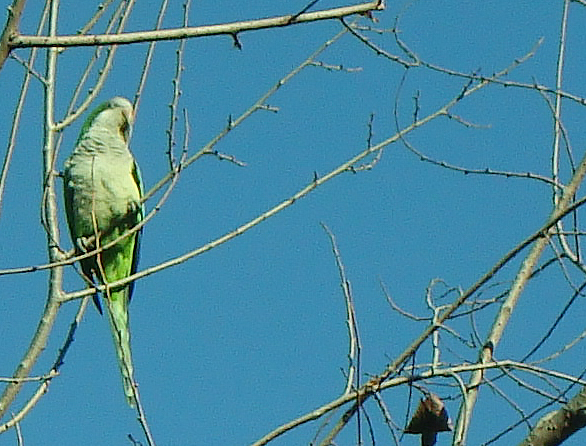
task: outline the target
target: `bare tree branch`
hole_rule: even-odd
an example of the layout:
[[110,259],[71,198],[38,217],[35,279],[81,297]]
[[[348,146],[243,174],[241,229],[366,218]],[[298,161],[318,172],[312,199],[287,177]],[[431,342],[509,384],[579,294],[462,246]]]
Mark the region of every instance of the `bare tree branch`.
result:
[[8,7],[8,18],[4,29],[0,38],[0,69],[2,69],[3,65],[11,50],[11,39],[18,34],[18,26],[20,19],[26,0],[13,0],[12,5]]
[[356,14],[361,14],[371,11],[384,9],[384,4],[382,0],[376,0],[371,2],[357,5],[323,10],[301,14],[293,20],[291,15],[286,15],[262,19],[196,27],[191,27],[163,30],[146,31],[126,33],[115,35],[80,35],[44,36],[12,35],[9,39],[9,49],[32,47],[57,47],[80,46],[95,46],[117,44],[127,44],[163,40],[171,40],[219,35],[226,35],[233,36],[242,32],[269,28],[282,27],[304,23],[338,18]]

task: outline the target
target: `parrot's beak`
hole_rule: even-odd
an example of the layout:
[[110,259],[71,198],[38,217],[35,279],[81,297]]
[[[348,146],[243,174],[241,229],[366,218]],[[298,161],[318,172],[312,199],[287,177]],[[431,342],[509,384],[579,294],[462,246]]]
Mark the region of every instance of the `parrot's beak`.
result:
[[124,108],[123,111],[123,113],[129,125],[132,125],[134,122],[134,118],[135,118],[134,114],[134,110],[131,108]]

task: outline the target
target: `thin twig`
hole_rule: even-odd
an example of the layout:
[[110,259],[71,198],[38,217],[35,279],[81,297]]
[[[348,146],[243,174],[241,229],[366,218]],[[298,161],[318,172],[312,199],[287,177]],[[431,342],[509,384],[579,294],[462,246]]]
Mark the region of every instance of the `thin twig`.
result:
[[[178,121],[177,112],[178,104],[181,93],[181,80],[182,74],[185,68],[183,64],[183,58],[186,39],[180,39],[176,53],[176,64],[175,75],[172,81],[173,86],[172,99],[169,105],[170,110],[169,125],[167,132],[168,141],[167,146],[167,152],[166,152],[169,164],[169,169],[173,170],[175,166],[174,152],[175,144],[175,130],[177,119]],[[183,4],[184,15],[183,13],[183,27],[188,27],[189,7],[190,3],[189,0]]]
[[[112,66],[114,56],[118,47],[112,46],[107,50],[108,54],[106,59],[94,86],[90,89],[88,94],[80,106],[71,113],[66,116],[61,122],[54,124],[55,131],[60,131],[74,122],[91,104],[101,90],[107,78],[107,75]],[[126,8],[120,20],[115,34],[106,34],[110,36],[120,35],[126,24],[136,0],[128,0]],[[113,24],[117,16],[118,11],[112,16],[111,24]],[[99,48],[96,48],[96,54],[99,54]],[[120,6],[121,8],[124,3],[121,3]]]
[[[155,48],[156,42],[152,41],[148,46],[148,49],[146,54],[140,79],[134,99],[133,104],[133,108],[136,112],[139,108],[141,98],[151,66]],[[167,8],[168,4],[168,0],[163,0],[160,7],[154,29],[157,30],[161,29]]]
[[349,393],[352,389],[360,387],[359,374],[360,376],[360,355],[361,347],[350,283],[346,276],[345,270],[334,234],[333,234],[326,224],[322,223],[320,224],[329,237],[332,249],[340,277],[340,284],[344,294],[347,317],[348,343],[348,365],[347,380],[344,393]]
[[106,0],[98,4],[96,12],[94,14],[83,27],[78,30],[78,34],[87,34],[88,31],[92,29],[99,20],[107,10],[107,9],[114,0]]

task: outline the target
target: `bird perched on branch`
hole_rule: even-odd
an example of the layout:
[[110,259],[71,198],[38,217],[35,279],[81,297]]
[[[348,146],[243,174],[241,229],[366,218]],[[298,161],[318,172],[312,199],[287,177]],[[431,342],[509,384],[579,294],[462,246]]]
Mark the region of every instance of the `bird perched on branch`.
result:
[[[141,229],[123,236],[143,219],[144,211],[141,199],[143,192],[139,169],[129,149],[129,132],[134,119],[133,106],[126,98],[115,97],[93,109],[83,125],[73,152],[65,162],[64,177],[64,195],[67,220],[72,240],[78,253],[98,250],[97,254],[80,261],[82,271],[89,284],[97,280],[106,286],[103,296],[113,336],[127,402],[132,406],[136,403],[133,382],[133,369],[130,345],[128,306],[133,291],[134,283],[112,288],[107,285],[136,273],[139,253]],[[102,314],[99,300],[96,294],[93,299]],[[100,249],[117,239],[121,239],[112,246]]]
[[452,431],[452,424],[447,411],[443,402],[436,394],[430,392],[426,392],[426,398],[421,400],[413,416],[404,432],[410,434],[421,434],[421,446],[434,446],[436,443],[437,432]]

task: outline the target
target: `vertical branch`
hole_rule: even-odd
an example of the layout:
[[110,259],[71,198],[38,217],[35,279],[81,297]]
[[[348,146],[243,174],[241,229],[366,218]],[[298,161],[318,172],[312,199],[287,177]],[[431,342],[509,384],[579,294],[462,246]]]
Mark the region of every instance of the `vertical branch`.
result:
[[148,423],[146,419],[146,415],[140,398],[140,393],[137,385],[133,379],[133,383],[134,395],[136,400],[137,406],[138,420],[143,430],[146,439],[149,446],[156,446],[156,444],[153,437]]
[[[552,178],[557,184],[559,180],[559,162],[561,131],[561,110],[562,98],[559,92],[561,92],[563,75],[563,64],[565,52],[568,15],[570,0],[565,0],[560,33],[559,51],[556,75],[556,89],[554,113],[554,138],[552,156]],[[553,187],[553,204],[556,206],[560,196],[560,193],[557,187]]]
[[[149,44],[139,83],[134,99],[133,104],[133,108],[136,114],[138,110],[142,94],[151,65],[155,47],[157,42],[151,41]],[[161,4],[157,18],[156,24],[154,29],[157,30],[161,29],[162,25],[163,19],[165,15],[168,4],[168,0],[163,0]],[[133,125],[131,128],[131,135],[133,130]]]
[[[428,308],[433,312],[432,323],[435,325],[441,325],[440,319],[441,313],[442,308],[435,305],[433,301],[433,288],[438,281],[438,279],[433,279],[429,285],[426,290],[426,300]],[[435,330],[432,334],[432,354],[431,371],[435,370],[439,365],[440,360],[439,337],[439,330]]]
[[[59,48],[49,48],[48,52],[46,72],[45,97],[44,139],[43,154],[43,168],[44,180],[43,185],[44,191],[43,195],[44,199],[43,204],[43,219],[47,225],[49,249],[49,261],[54,262],[60,260],[59,250],[57,244],[59,240],[57,209],[55,190],[55,172],[53,168],[56,141],[55,118],[55,98],[57,59],[59,52]],[[57,24],[59,0],[51,0],[51,4],[49,24],[49,36],[55,36],[57,31]],[[52,275],[61,269],[51,269]]]
[[181,157],[177,167],[177,171],[181,169],[181,167],[187,158],[189,146],[190,127],[188,115],[188,112],[186,108],[183,109],[184,121],[184,126],[185,128],[183,140],[183,145]]
[[[183,62],[183,58],[185,43],[185,39],[181,39],[176,53],[177,57],[176,62],[176,68],[175,75],[172,81],[173,85],[173,97],[169,106],[170,110],[170,116],[169,129],[167,130],[168,138],[168,149],[167,153],[170,171],[173,171],[175,167],[175,161],[173,152],[176,144],[175,141],[175,127],[178,119],[177,114],[177,109],[179,98],[181,94],[181,76],[184,69]],[[188,21],[190,1],[188,0],[183,4],[184,13],[183,18],[183,26],[184,28],[188,26]]]
[[[20,93],[17,106],[15,110],[11,127],[11,132],[6,153],[0,174],[0,218],[2,213],[2,204],[4,191],[9,168],[16,143],[16,137],[18,132],[20,120],[32,74],[32,68],[34,64],[38,50],[37,48],[32,48],[27,64],[28,68],[25,74]],[[46,4],[40,19],[37,31],[37,35],[41,35],[43,31],[47,18],[48,10],[48,4]]]
[[[349,345],[348,359],[349,363],[347,381],[344,393],[345,395],[360,387],[360,352],[361,348],[355,312],[350,283],[346,276],[344,268],[334,235],[323,222],[321,225],[329,236],[338,269],[346,304]],[[360,394],[357,392],[357,399],[354,405],[342,418],[342,419],[321,444],[328,444],[333,440],[337,434],[347,423],[350,420],[354,413],[358,414],[357,426],[358,434],[358,444],[362,444],[361,435],[360,407],[362,403]]]
[[[559,169],[560,143],[563,132],[562,120],[561,116],[562,110],[562,97],[561,92],[563,84],[563,71],[565,56],[569,9],[571,1],[565,0],[564,5],[561,24],[558,56],[556,74],[556,88],[555,103],[553,112],[554,116],[554,139],[552,153],[552,179],[559,184]],[[560,219],[557,223],[559,241],[567,255],[575,262],[580,262],[579,238],[575,237],[575,246],[576,252],[574,253],[570,247],[564,234],[563,223]],[[553,202],[555,206],[559,200],[561,192],[559,188],[553,186]],[[570,162],[573,169],[573,163],[571,153],[569,153]],[[566,138],[566,143],[569,148],[569,143]]]
[[350,283],[346,277],[345,270],[336,242],[334,235],[325,223],[321,223],[322,228],[326,231],[330,241],[338,269],[345,300],[347,315],[347,320],[349,343],[348,359],[349,363],[347,377],[347,383],[343,394],[347,394],[359,387],[359,376],[360,346],[353,301],[351,293]]
[[[59,236],[56,199],[54,187],[55,174],[53,170],[53,164],[55,140],[56,135],[54,127],[54,105],[58,48],[49,48],[47,58],[45,92],[44,146],[43,151],[43,186],[46,192],[44,194],[43,212],[47,225],[48,230],[47,237],[49,261],[54,262],[60,260],[61,256],[58,246]],[[21,378],[28,376],[34,364],[45,347],[60,305],[58,299],[61,293],[62,275],[62,267],[50,268],[47,300],[44,311],[30,345],[13,375],[16,379],[6,387],[0,399],[0,418],[4,415],[21,389],[23,382]],[[59,0],[51,0],[50,4],[49,21],[49,36],[56,36]]]

